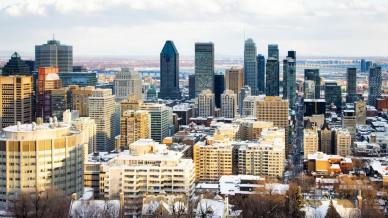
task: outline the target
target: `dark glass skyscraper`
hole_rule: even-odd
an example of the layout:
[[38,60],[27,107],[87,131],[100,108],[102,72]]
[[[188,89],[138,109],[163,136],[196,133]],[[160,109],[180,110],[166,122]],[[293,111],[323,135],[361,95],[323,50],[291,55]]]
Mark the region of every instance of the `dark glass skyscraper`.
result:
[[244,85],[246,85],[250,86],[253,94],[257,94],[258,90],[257,87],[258,83],[258,79],[256,54],[257,50],[256,51],[256,46],[253,40],[249,38],[245,41],[244,48]]
[[258,94],[264,94],[265,92],[265,58],[263,55],[259,54],[257,56],[257,62],[258,80]]
[[[319,73],[319,69],[305,69],[304,72],[304,81],[305,81],[309,80],[314,81],[315,87],[315,99],[319,99],[320,98],[321,86],[321,79]],[[305,85],[304,87],[306,87]]]
[[366,63],[365,59],[361,59],[360,64],[360,68],[361,72],[366,72]]
[[266,75],[265,77],[266,81],[265,83],[266,87],[265,94],[268,96],[279,96],[279,62],[276,58],[272,57],[270,57],[267,59],[266,68]]
[[16,75],[31,75],[32,71],[31,73],[29,66],[21,59],[20,55],[16,52],[14,52],[9,60],[5,65],[2,70],[2,74],[3,76]]
[[196,95],[200,94],[202,90],[210,89],[213,93],[214,89],[214,44],[210,42],[208,43],[195,43],[195,91]]
[[287,58],[283,61],[283,99],[288,99],[290,108],[293,109],[295,105],[296,93],[296,52],[294,51],[289,51],[288,54]]
[[339,109],[341,109],[342,105],[342,98],[341,87],[335,82],[326,82],[325,85],[325,98],[326,104],[330,104],[333,103]]
[[374,106],[376,106],[376,102],[378,97],[380,97],[381,94],[382,78],[381,66],[377,65],[378,64],[373,64],[373,66],[369,69],[369,73],[368,88],[369,86],[368,93],[368,104]]
[[190,75],[189,76],[189,99],[191,99],[195,98],[195,76],[196,75],[192,74]]
[[224,75],[222,74],[215,74],[214,77],[214,92],[215,104],[217,108],[221,108],[221,94],[224,92],[225,88],[225,82]]
[[35,68],[44,67],[58,67],[60,72],[73,72],[73,57],[72,46],[62,45],[61,46],[60,41],[54,40],[50,40],[46,43],[48,44],[38,45],[35,46]]
[[180,99],[181,97],[179,86],[179,54],[173,42],[174,41],[167,40],[160,54],[160,82],[161,80],[159,97],[163,99]]
[[346,103],[354,103],[358,98],[356,91],[356,75],[357,69],[355,68],[347,68],[347,90]]
[[268,47],[268,58],[270,58],[271,57],[276,59],[279,60],[279,52],[278,45],[276,44],[269,44]]

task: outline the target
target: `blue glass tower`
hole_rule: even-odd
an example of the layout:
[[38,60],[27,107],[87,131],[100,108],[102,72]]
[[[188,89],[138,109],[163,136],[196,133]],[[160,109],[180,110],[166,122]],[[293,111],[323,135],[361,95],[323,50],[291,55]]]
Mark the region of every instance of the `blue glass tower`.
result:
[[173,42],[174,41],[167,40],[160,54],[160,76],[161,80],[159,97],[163,99],[180,99],[181,97],[179,86],[179,54]]

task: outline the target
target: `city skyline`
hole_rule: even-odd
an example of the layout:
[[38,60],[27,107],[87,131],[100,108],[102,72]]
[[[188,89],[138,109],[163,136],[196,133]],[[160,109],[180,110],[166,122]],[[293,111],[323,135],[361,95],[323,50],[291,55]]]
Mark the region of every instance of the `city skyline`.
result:
[[[110,1],[63,1],[59,0],[25,1],[5,1],[0,2],[0,25],[4,26],[7,34],[0,35],[0,53],[17,51],[23,56],[33,56],[33,46],[44,42],[54,34],[56,39],[74,47],[74,56],[157,56],[161,45],[167,40],[173,40],[182,56],[194,56],[194,43],[212,41],[215,45],[216,55],[243,56],[244,39],[251,38],[255,40],[259,53],[265,53],[268,44],[277,43],[280,49],[280,54],[284,54],[287,50],[296,49],[301,56],[388,56],[387,46],[384,42],[384,35],[388,34],[387,25],[388,3],[380,0],[364,1],[345,0],[340,3],[333,1],[289,1],[279,0],[268,3],[261,1],[247,1],[239,2],[234,0],[226,1],[170,1],[166,2],[146,1],[126,1],[122,0]],[[379,34],[369,34],[378,30]]]

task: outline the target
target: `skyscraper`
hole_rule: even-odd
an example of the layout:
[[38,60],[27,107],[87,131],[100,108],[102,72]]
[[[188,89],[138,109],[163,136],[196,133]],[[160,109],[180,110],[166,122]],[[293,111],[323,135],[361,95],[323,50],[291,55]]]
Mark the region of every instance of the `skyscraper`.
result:
[[62,120],[63,118],[63,113],[67,108],[68,110],[68,89],[67,87],[63,87],[61,88],[52,90],[51,93],[51,112],[53,117],[57,117],[58,120]]
[[214,90],[215,104],[217,108],[221,108],[221,96],[225,89],[225,82],[224,75],[222,74],[215,74],[214,77]]
[[151,130],[150,125],[151,121],[150,119],[150,115],[148,111],[140,110],[136,111],[132,110],[128,110],[123,112],[120,118],[120,150],[128,150],[129,145],[140,139],[147,139],[151,138]]
[[169,107],[163,104],[150,103],[146,103],[141,105],[141,110],[144,110],[149,112],[151,121],[150,123],[151,127],[151,138],[156,141],[158,142],[162,142],[164,138],[169,136],[171,135],[172,117],[172,108]]
[[72,46],[62,45],[61,46],[60,41],[54,40],[48,40],[47,44],[37,45],[35,47],[35,68],[44,67],[57,67],[59,70],[59,72],[73,72],[73,57]]
[[347,68],[347,90],[346,103],[354,103],[358,99],[356,91],[356,84],[357,84],[356,80],[357,76],[356,77],[357,68]]
[[210,89],[212,93],[214,90],[214,44],[210,42],[208,43],[195,43],[195,91],[196,95],[200,94],[203,90]]
[[342,96],[341,87],[335,82],[326,82],[325,85],[325,100],[328,105],[332,104],[332,103],[339,109],[341,109],[342,105]]
[[365,59],[361,59],[360,64],[360,68],[361,72],[366,72],[366,63]]
[[240,89],[238,99],[239,112],[241,116],[243,116],[243,112],[244,100],[247,96],[251,96],[252,92],[251,94],[251,88],[248,86],[244,86]]
[[377,98],[381,96],[382,77],[381,66],[377,65],[378,64],[373,64],[373,66],[369,69],[368,90],[368,105],[376,106],[376,104]]
[[71,96],[72,102],[72,110],[76,110],[79,111],[79,116],[82,117],[88,117],[89,115],[89,107],[88,103],[89,101],[89,97],[92,96],[93,92],[96,89],[92,86],[87,86],[85,87],[75,87],[72,89],[71,90],[70,88],[72,97]]
[[142,81],[140,76],[138,72],[132,69],[126,68],[122,68],[120,72],[117,73],[114,82],[114,89],[116,101],[121,101],[127,99],[128,99],[129,96],[133,96],[137,99],[142,99]]
[[274,58],[278,60],[279,60],[279,52],[278,45],[276,44],[269,44],[268,47],[268,58]]
[[214,94],[209,89],[205,89],[207,90],[204,90],[199,94],[197,98],[198,110],[198,116],[201,117],[208,118],[206,117],[214,116],[214,109],[215,105]]
[[221,115],[226,118],[233,118],[236,116],[237,112],[237,95],[231,90],[225,90],[223,94],[221,96]]
[[160,54],[160,89],[159,98],[166,99],[180,99],[181,97],[179,86],[179,54],[173,42],[174,41],[167,40]]
[[244,84],[250,86],[253,94],[257,94],[258,89],[257,88],[258,82],[258,78],[256,54],[257,52],[255,42],[250,38],[245,41],[244,48]]
[[267,59],[266,68],[266,83],[265,81],[266,89],[265,94],[268,96],[279,96],[279,62],[276,58],[272,57],[270,57]]
[[[320,98],[321,84],[320,86],[321,80],[319,74],[319,69],[305,69],[304,72],[304,81],[314,81],[315,87],[315,99],[319,99]],[[304,88],[306,88],[306,84],[305,83]]]
[[265,94],[265,65],[266,65],[265,61],[265,57],[263,55],[259,54],[257,56],[257,62],[258,80],[258,94]]
[[112,151],[114,148],[114,139],[115,135],[113,135],[114,131],[114,123],[115,101],[114,96],[111,89],[100,89],[98,88],[93,91],[92,96],[89,97],[89,117],[95,120],[96,126],[96,151]]
[[189,76],[189,99],[191,99],[195,98],[195,76],[196,75],[192,74],[190,75]]
[[2,74],[3,76],[16,75],[31,75],[32,71],[31,73],[29,66],[21,59],[20,55],[16,52],[14,52],[9,60],[4,66],[2,70]]
[[288,54],[287,58],[283,61],[283,99],[288,99],[290,108],[293,109],[295,105],[296,93],[296,52],[294,51],[289,51]]

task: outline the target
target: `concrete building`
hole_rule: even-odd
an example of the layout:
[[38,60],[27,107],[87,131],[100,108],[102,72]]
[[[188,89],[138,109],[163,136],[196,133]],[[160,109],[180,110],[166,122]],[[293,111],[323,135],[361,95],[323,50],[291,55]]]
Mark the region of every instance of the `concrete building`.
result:
[[198,95],[197,99],[198,111],[198,116],[206,118],[210,116],[214,116],[215,101],[214,96],[214,95],[210,89],[206,89],[208,90],[204,90]]
[[346,129],[337,129],[335,132],[335,150],[337,155],[340,155],[345,157],[350,155],[351,154],[351,150],[352,138],[350,132]]
[[150,115],[151,123],[150,122],[151,128],[151,135],[150,137],[154,140],[158,142],[162,142],[164,138],[172,135],[173,130],[172,113],[172,109],[169,107],[163,104],[161,104],[151,103],[141,104],[140,109],[143,110],[148,111]]
[[309,175],[319,176],[338,175],[342,173],[347,173],[352,170],[353,170],[353,166],[351,158],[347,158],[339,155],[330,155],[320,152],[316,152],[318,153],[311,154],[308,156],[307,161],[307,170]]
[[238,138],[242,141],[252,141],[259,140],[261,136],[261,134],[264,129],[270,128],[274,127],[272,122],[258,121],[252,118],[243,118],[245,119],[240,119],[236,121],[239,125],[239,129]]
[[128,150],[129,145],[140,139],[147,139],[151,138],[151,118],[149,112],[140,110],[136,111],[128,110],[123,112],[120,118],[120,143],[119,150]]
[[234,93],[239,93],[244,84],[244,76],[243,69],[239,68],[237,68],[231,67],[233,68],[226,69],[225,72],[225,90],[233,90]]
[[303,141],[304,149],[304,158],[306,158],[311,154],[317,153],[319,145],[319,140],[318,133],[316,129],[304,129]]
[[365,125],[366,123],[366,102],[362,100],[359,100],[354,103],[354,104],[356,116],[356,124],[359,125]]
[[89,116],[89,96],[90,98],[95,90],[96,89],[92,86],[81,87],[75,86],[76,87],[71,86],[70,88],[72,103],[72,110],[76,110],[80,112],[79,113],[80,117],[85,117]]
[[112,93],[112,89],[98,89],[93,90],[92,96],[89,97],[88,108],[89,106],[89,117],[94,119],[97,128],[96,141],[96,151],[112,151],[114,148],[114,139],[115,135],[113,135],[114,131],[114,124],[115,102],[115,97]]
[[83,174],[84,152],[86,148],[85,138],[81,132],[71,129],[69,125],[62,123],[58,123],[56,119],[50,119],[50,123],[17,124],[17,125],[4,128],[0,141],[0,154],[2,157],[0,161],[3,171],[0,175],[0,179],[2,183],[0,195],[0,207],[4,208],[11,198],[22,192],[38,193],[53,188],[62,191],[69,196],[75,193],[79,196],[83,193]]
[[332,131],[326,123],[322,126],[322,127],[319,133],[320,141],[320,147],[319,151],[320,151],[327,154],[334,154],[333,140],[333,136]]
[[100,192],[105,199],[112,199],[123,198],[124,202],[124,216],[139,216],[142,211],[143,198],[147,195],[159,194],[163,193],[168,194],[182,194],[190,198],[195,190],[194,182],[195,168],[192,159],[182,159],[182,153],[168,150],[165,145],[157,143],[150,139],[141,139],[130,145],[129,150],[121,152],[117,156],[106,162],[101,164],[100,169]]
[[208,89],[212,91],[213,93],[214,89],[214,44],[210,42],[208,43],[195,43],[195,91],[196,95],[198,95],[204,90]]
[[193,110],[192,106],[188,103],[183,103],[181,104],[180,104],[173,106],[173,113],[177,114],[178,118],[178,124],[181,125],[188,125],[190,122],[190,118],[193,117]]
[[80,118],[76,118],[73,120],[71,122],[72,127],[77,130],[82,132],[86,138],[87,140],[88,147],[87,152],[89,154],[93,153],[93,151],[96,151],[96,137],[97,133],[96,124],[94,120],[88,117],[78,117]]
[[225,117],[226,118],[234,118],[237,114],[237,95],[231,90],[225,90],[223,94],[221,96],[221,116]]
[[26,123],[31,123],[33,120],[33,80],[31,76],[0,76],[0,87],[1,91],[0,98],[0,128],[2,128],[13,125],[17,124],[17,122]]
[[245,40],[244,47],[244,85],[246,85],[250,86],[253,94],[256,95],[258,92],[258,82],[257,61],[256,57],[257,53],[256,45],[252,38],[251,40],[251,38]]
[[240,89],[238,97],[238,104],[239,112],[240,116],[244,116],[243,110],[244,106],[244,101],[247,96],[251,96],[252,92],[251,94],[251,88],[248,86],[244,86]]
[[53,117],[57,117],[59,120],[63,120],[63,112],[69,108],[68,105],[68,88],[58,88],[60,89],[55,89],[51,91],[51,112]]
[[122,68],[120,72],[117,73],[115,78],[114,81],[114,89],[115,97],[116,101],[120,102],[120,101],[128,99],[129,96],[135,96],[136,99],[142,99],[142,81],[140,76],[138,72],[128,68]]
[[58,41],[53,39],[48,41],[47,40],[47,44],[37,45],[35,47],[35,68],[46,67],[57,67],[59,72],[73,72],[73,53],[72,46],[63,45]]
[[243,102],[242,115],[240,116],[245,117],[256,117],[257,103],[261,98],[262,100],[262,96],[246,96]]

